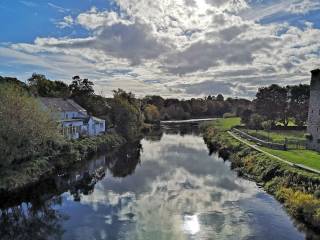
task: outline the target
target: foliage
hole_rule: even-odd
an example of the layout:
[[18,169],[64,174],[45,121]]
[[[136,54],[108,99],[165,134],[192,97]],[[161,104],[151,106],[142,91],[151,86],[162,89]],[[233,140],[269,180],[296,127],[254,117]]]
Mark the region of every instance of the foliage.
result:
[[245,109],[244,112],[243,110],[239,116],[241,117],[241,122],[246,125],[248,126],[250,121],[251,116],[253,113],[254,112],[250,109]]
[[265,116],[267,119],[273,121],[271,122],[275,122],[278,120],[282,122],[286,125],[288,121],[288,110],[287,103],[288,99],[287,98],[288,94],[287,89],[274,84],[268,87],[264,87],[259,89],[256,95],[255,104],[256,112],[262,116]]
[[46,156],[35,157],[28,161],[23,162],[3,168],[0,168],[0,191],[14,191],[25,186],[36,182],[45,174],[49,174],[58,169],[65,168],[78,161],[84,160],[91,156],[95,153],[103,151],[109,151],[115,147],[126,143],[124,138],[116,134],[108,133],[110,134],[89,138],[85,138],[73,141],[60,141],[51,145],[50,151],[47,152]]
[[[272,122],[272,126],[275,126],[278,122],[284,126],[288,126],[292,118],[297,126],[303,126],[306,122],[308,114],[309,95],[310,87],[309,85],[299,85],[282,87],[274,84],[267,87],[260,88],[256,95],[256,99],[254,99],[254,109],[253,113],[256,113],[264,117],[263,118]],[[242,118],[242,122],[248,126],[250,122],[249,119],[251,114],[250,110],[246,110],[240,115]]]
[[154,96],[147,96],[141,100],[144,107],[149,104],[155,105],[158,109],[160,113],[161,120],[181,120],[193,118],[218,117],[223,117],[223,114],[229,113],[233,116],[240,116],[241,113],[248,109],[252,108],[252,102],[248,100],[244,99],[235,99],[231,98],[225,99],[220,93],[217,97],[210,95],[206,97],[202,98],[192,98],[188,100],[181,100],[173,98],[163,99],[162,97],[153,95]]
[[160,114],[158,109],[157,106],[150,104],[148,104],[144,109],[144,114],[146,121],[146,122],[151,123],[156,123],[160,121]]
[[308,133],[306,133],[305,136],[306,139],[310,141],[314,140],[313,139],[313,138],[312,134]]
[[269,130],[268,131],[272,128],[273,122],[269,120],[267,121],[265,121],[261,123],[261,127],[265,130]]
[[304,221],[310,223],[315,226],[320,226],[320,200],[315,198],[312,194],[308,194],[301,191],[295,191],[291,188],[281,187],[276,193],[276,197],[285,204],[290,213],[295,217]]
[[70,93],[67,85],[64,83],[60,81],[52,81],[46,78],[45,75],[34,73],[33,73],[31,77],[28,80],[28,85],[32,93],[37,96],[44,97],[62,97],[66,98],[69,97]]
[[60,136],[57,131],[57,124],[51,120],[50,115],[42,110],[37,100],[27,94],[25,91],[18,87],[10,85],[3,85],[0,89],[0,138],[0,166],[6,166],[11,164],[15,161],[26,161],[30,156],[37,155],[44,153],[48,147],[47,143],[56,139],[59,139]]
[[89,96],[94,94],[93,83],[87,79],[82,79],[78,76],[75,76],[71,79],[73,79],[72,83],[70,84],[69,89],[71,93],[71,97],[76,98],[74,97],[78,97],[80,98]]
[[255,113],[251,115],[250,119],[249,124],[248,123],[249,128],[257,130],[262,128],[262,123],[264,120],[262,116],[258,114]]
[[301,85],[292,86],[288,87],[290,92],[290,97],[289,108],[290,116],[294,117],[295,123],[295,124],[299,126],[303,126],[306,122],[308,114],[309,96],[310,91],[310,87],[309,85],[305,85],[299,84]]
[[231,113],[227,112],[229,113],[224,113],[223,116],[223,118],[232,118],[236,117],[236,114],[235,113]]
[[116,131],[122,136],[128,140],[133,140],[139,136],[142,125],[142,114],[140,108],[140,102],[136,99],[132,93],[127,93],[119,88],[117,91],[114,91],[114,97],[112,105],[112,114],[111,118],[115,126]]
[[[222,122],[229,119],[221,119],[223,120],[207,123],[202,129],[205,141],[210,151],[224,152],[228,150],[231,163],[231,167],[237,169],[240,175],[248,176],[263,185],[266,190],[275,195],[281,201],[283,201],[285,206],[292,215],[309,225],[315,228],[319,228],[320,222],[320,200],[312,193],[319,191],[320,179],[318,175],[295,168],[269,157],[250,148],[244,144],[231,137],[225,130],[225,128],[221,128]],[[311,162],[320,162],[314,160]],[[306,156],[306,159],[311,159]]]

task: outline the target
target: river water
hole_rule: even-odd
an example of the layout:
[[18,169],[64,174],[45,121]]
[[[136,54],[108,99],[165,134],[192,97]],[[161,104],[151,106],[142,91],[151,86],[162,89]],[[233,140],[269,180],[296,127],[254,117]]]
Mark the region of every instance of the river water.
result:
[[[278,202],[252,182],[238,177],[236,173],[230,169],[230,165],[214,154],[210,156],[202,138],[196,130],[191,132],[189,128],[167,127],[163,130],[147,136],[138,143],[128,145],[113,153],[99,156],[58,176],[49,178],[43,183],[27,192],[1,203],[0,239],[61,239],[70,240],[115,239],[177,240],[184,239],[284,239],[293,240],[306,238],[306,233],[299,230]],[[308,232],[309,239],[316,239],[317,236]]]

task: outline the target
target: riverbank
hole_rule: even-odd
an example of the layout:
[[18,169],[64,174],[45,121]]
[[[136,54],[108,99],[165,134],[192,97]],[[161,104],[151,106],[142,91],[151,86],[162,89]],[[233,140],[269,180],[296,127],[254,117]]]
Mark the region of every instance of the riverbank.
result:
[[276,197],[286,208],[289,213],[295,218],[315,230],[320,231],[320,176],[306,171],[300,170],[285,164],[253,149],[235,139],[226,132],[234,125],[238,122],[229,118],[216,121],[202,125],[203,136],[206,144],[211,152],[218,152],[220,156],[231,161],[231,165],[233,169],[237,170],[240,175],[248,176],[262,186],[269,193]]
[[10,193],[19,192],[19,190],[29,187],[38,182],[43,178],[52,174],[62,172],[65,168],[69,167],[78,162],[83,161],[95,154],[103,151],[107,151],[125,144],[126,140],[117,134],[111,133],[110,134],[89,138],[84,138],[79,140],[69,141],[65,141],[61,143],[52,143],[51,146],[50,151],[45,155],[17,165],[13,165],[7,168],[0,169],[0,195],[5,192]]

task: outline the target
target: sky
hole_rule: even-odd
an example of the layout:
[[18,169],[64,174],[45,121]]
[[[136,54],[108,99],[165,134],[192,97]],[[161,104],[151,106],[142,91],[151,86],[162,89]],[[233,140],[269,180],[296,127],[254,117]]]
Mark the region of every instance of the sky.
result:
[[226,96],[253,98],[259,87],[272,84],[289,85],[310,82],[310,70],[320,68],[320,0],[95,0],[0,0],[0,75],[17,77],[24,82],[35,72],[46,75],[50,79],[70,83],[74,75],[94,81],[96,93],[109,97],[113,90],[119,88],[132,92],[139,96],[156,94],[165,97],[188,98],[222,94]]

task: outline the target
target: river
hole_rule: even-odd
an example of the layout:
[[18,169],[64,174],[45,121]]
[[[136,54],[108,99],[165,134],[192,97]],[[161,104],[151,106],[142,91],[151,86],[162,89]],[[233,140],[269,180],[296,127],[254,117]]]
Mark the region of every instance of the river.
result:
[[210,156],[207,148],[197,129],[165,125],[162,130],[147,136],[138,143],[127,145],[117,151],[100,156],[74,167],[58,176],[50,177],[38,186],[18,195],[1,202],[0,239],[60,239],[69,240],[114,239],[176,240],[185,239],[273,239],[292,240],[309,238],[316,239],[316,235],[298,230],[297,226],[276,200],[261,189],[254,182],[240,178],[230,168],[230,164],[214,154]]

